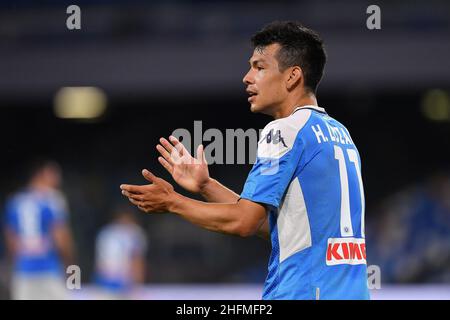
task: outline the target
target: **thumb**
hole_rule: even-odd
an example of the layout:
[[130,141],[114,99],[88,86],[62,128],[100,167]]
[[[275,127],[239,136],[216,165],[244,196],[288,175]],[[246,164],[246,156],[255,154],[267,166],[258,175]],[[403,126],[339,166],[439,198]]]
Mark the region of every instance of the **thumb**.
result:
[[197,149],[197,159],[199,163],[207,163],[206,160],[205,154],[204,151],[204,146],[201,144],[200,144]]
[[146,169],[143,169],[142,172],[143,177],[150,182],[153,183],[156,181],[157,177],[152,173]]

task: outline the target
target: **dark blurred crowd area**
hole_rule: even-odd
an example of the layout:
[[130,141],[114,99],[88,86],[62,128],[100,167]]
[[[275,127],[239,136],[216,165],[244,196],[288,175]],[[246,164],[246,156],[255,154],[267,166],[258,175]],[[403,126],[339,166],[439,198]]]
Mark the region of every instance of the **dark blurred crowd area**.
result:
[[387,283],[450,283],[450,176],[448,172],[437,172],[421,181],[403,188],[387,198],[374,208],[372,212],[378,213],[369,225],[368,249],[369,261],[380,266],[382,273],[383,281]]

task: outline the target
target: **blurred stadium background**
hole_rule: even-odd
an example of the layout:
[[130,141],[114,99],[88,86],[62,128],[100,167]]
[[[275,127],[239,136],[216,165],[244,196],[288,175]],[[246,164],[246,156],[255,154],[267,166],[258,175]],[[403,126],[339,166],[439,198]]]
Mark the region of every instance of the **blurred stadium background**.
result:
[[[18,0],[0,2],[0,135],[2,150],[0,161],[0,205],[23,184],[27,160],[39,154],[58,160],[63,169],[64,189],[70,208],[70,223],[75,240],[77,263],[82,269],[82,290],[73,293],[75,298],[89,298],[95,259],[95,239],[100,229],[108,222],[115,207],[125,203],[118,188],[122,182],[144,183],[139,171],[146,167],[172,182],[157,160],[156,146],[159,137],[168,135],[177,128],[192,130],[195,119],[203,121],[203,129],[263,128],[270,118],[250,113],[241,79],[246,72],[251,51],[249,37],[269,21],[295,19],[318,31],[324,39],[329,57],[326,73],[318,92],[319,104],[348,127],[362,157],[367,209],[368,264],[381,266],[382,289],[373,292],[374,299],[403,299],[450,298],[450,2],[446,1],[292,1],[209,1],[195,0],[149,1],[87,0],[74,2]],[[148,240],[146,282],[134,298],[259,298],[270,248],[259,238],[242,239],[204,231],[170,215],[145,216],[135,211]],[[209,166],[211,175],[235,191],[240,192],[251,165],[214,165]],[[0,243],[0,285],[2,298],[9,299],[9,266],[3,239]],[[366,28],[366,9],[371,3],[381,7],[382,29],[371,31]],[[66,8],[71,3],[82,7],[81,30],[66,29]],[[61,93],[61,87],[94,87],[95,100]],[[90,109],[72,118],[60,108],[78,98]]]

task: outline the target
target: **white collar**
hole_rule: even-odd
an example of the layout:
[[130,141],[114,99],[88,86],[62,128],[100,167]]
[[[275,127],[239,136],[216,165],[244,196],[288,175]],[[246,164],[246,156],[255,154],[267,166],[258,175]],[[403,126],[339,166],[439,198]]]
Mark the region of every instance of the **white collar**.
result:
[[325,113],[326,112],[325,109],[315,105],[305,105],[303,106],[302,106],[295,108],[293,112],[292,113],[292,114],[296,112],[297,110],[304,109],[313,109],[317,111]]

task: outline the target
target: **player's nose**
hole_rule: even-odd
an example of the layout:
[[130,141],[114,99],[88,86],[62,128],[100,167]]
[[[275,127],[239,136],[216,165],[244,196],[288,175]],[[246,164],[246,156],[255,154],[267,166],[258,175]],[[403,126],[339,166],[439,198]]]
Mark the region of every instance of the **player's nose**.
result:
[[247,85],[249,85],[253,83],[253,78],[251,74],[251,70],[249,70],[245,76],[243,78],[243,83]]

